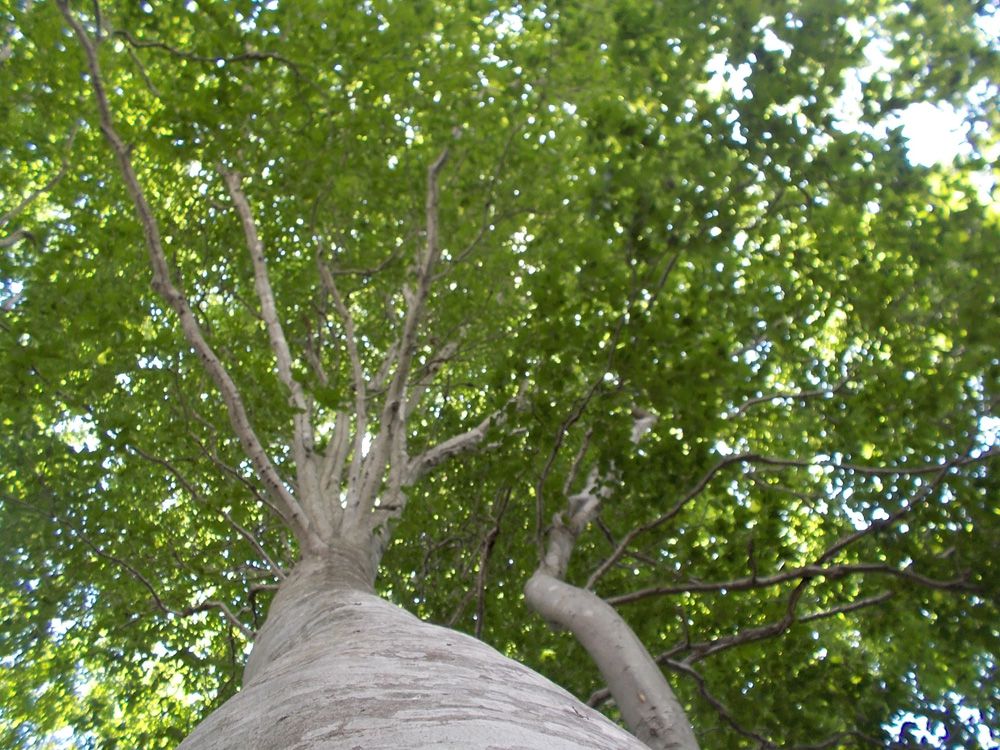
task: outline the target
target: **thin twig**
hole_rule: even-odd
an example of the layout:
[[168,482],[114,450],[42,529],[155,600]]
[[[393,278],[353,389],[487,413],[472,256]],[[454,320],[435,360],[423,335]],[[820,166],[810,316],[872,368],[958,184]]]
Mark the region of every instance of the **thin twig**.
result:
[[907,568],[901,569],[882,563],[848,563],[836,565],[808,565],[765,576],[754,575],[722,581],[688,581],[678,584],[650,587],[632,592],[606,598],[607,602],[614,606],[632,603],[657,596],[724,591],[746,591],[773,587],[791,581],[821,577],[831,581],[859,574],[880,574],[903,579],[924,587],[931,589],[976,592],[982,588],[968,582],[967,574],[952,579],[944,580],[927,577]]
[[113,36],[123,39],[132,47],[142,49],[159,49],[167,52],[173,56],[192,61],[218,65],[220,62],[226,64],[237,62],[275,61],[281,63],[291,69],[296,76],[301,76],[300,67],[288,58],[276,53],[252,50],[240,54],[227,56],[219,55],[202,55],[177,48],[157,40],[139,40],[128,31],[119,29],[113,32]]

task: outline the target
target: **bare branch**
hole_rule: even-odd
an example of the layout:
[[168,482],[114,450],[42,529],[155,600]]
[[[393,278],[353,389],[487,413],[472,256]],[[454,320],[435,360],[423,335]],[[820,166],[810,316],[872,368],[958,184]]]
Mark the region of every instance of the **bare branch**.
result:
[[150,93],[157,98],[161,98],[162,95],[159,89],[154,83],[150,77],[148,71],[136,52],[134,45],[127,45],[126,48],[128,55],[138,70],[142,79]]
[[409,485],[446,460],[454,456],[473,450],[481,444],[491,426],[500,422],[503,414],[500,410],[489,415],[474,427],[461,434],[452,437],[430,448],[408,462],[404,484]]
[[924,486],[920,496],[888,519],[877,521],[864,529],[847,536],[827,551],[829,555],[819,562],[826,562],[838,551],[859,538],[893,523],[904,513],[928,496],[934,487],[954,468],[982,462],[1000,454],[1000,446],[972,455],[962,455],[944,462],[928,465],[877,467],[843,463],[828,459],[788,459],[749,453],[724,457],[711,468],[679,499],[662,515],[642,525],[633,528],[621,539],[613,551],[595,570],[587,581],[586,588],[592,589],[599,579],[619,561],[632,542],[642,534],[654,530],[678,515],[691,499],[700,494],[720,471],[735,464],[744,464],[764,466],[804,468],[815,466],[828,467],[836,471],[869,476],[917,476],[927,474],[937,474],[932,483]]
[[659,666],[654,662],[645,646],[615,609],[591,592],[561,581],[540,565],[524,588],[526,603],[548,621],[571,631],[595,662],[613,694],[627,726],[641,741],[653,748],[680,750],[697,750],[698,744],[682,707],[667,682]]
[[264,250],[248,200],[242,188],[242,179],[238,172],[224,169],[221,172],[240,219],[253,266],[255,289],[261,305],[261,312],[268,334],[272,350],[276,359],[279,378],[290,392],[293,405],[300,411],[306,411],[306,403],[301,385],[294,378],[292,372],[292,357],[277,310],[277,306],[270,280]]
[[[39,188],[33,191],[14,207],[0,217],[0,230],[25,210],[36,200],[44,194],[49,192],[65,177],[70,165],[70,154],[74,140],[81,124],[77,121],[73,126],[66,140],[61,161],[60,168],[57,173]],[[25,237],[31,237],[30,233],[20,228],[0,241],[0,247],[6,247]]]
[[875,595],[803,615],[797,615],[795,611],[800,597],[809,582],[803,581],[795,590],[790,598],[785,615],[780,620],[761,626],[745,629],[731,635],[699,643],[689,643],[680,648],[671,649],[673,653],[686,650],[691,653],[684,659],[684,663],[695,663],[717,653],[749,643],[777,636],[786,632],[796,623],[803,623],[827,618],[881,604],[894,596],[893,592],[887,591]]
[[359,276],[363,278],[369,278],[378,274],[394,262],[400,257],[402,246],[393,249],[389,256],[374,266],[366,268],[345,268],[336,266],[329,269],[330,274],[335,277],[340,276]]
[[938,472],[931,482],[925,483],[915,497],[902,503],[900,508],[886,518],[874,521],[866,527],[844,536],[828,548],[817,561],[821,563],[832,559],[842,550],[862,538],[870,535],[890,526],[895,523],[921,503],[937,488],[946,475],[950,467],[949,464],[938,468]]
[[962,455],[933,464],[923,464],[908,466],[902,463],[890,466],[871,466],[839,462],[828,458],[812,459],[791,459],[755,454],[744,454],[737,456],[743,463],[769,466],[805,468],[811,466],[828,467],[836,471],[869,476],[912,476],[945,472],[954,468],[976,463],[980,463],[1000,454],[1000,446],[996,446],[975,455]]
[[833,396],[845,388],[850,380],[844,378],[831,388],[824,388],[812,390],[791,392],[789,391],[766,394],[749,398],[733,410],[727,413],[727,417],[731,419],[741,416],[755,406],[776,401],[804,401],[819,398],[825,398]]
[[350,419],[347,413],[338,410],[335,416],[333,433],[326,447],[320,474],[320,488],[323,495],[327,495],[332,489],[341,483],[343,468],[349,448],[349,426]]
[[281,478],[252,427],[241,394],[229,373],[205,338],[190,306],[182,291],[175,286],[170,277],[169,265],[164,251],[158,223],[146,198],[131,160],[131,148],[123,141],[115,128],[94,44],[68,7],[68,0],[58,0],[58,6],[85,53],[90,76],[90,81],[99,112],[101,129],[117,160],[129,195],[134,205],[143,230],[153,272],[153,287],[177,314],[186,339],[195,350],[209,374],[219,389],[227,408],[231,424],[247,455],[268,491],[287,512],[287,518],[303,546],[309,549],[322,548],[322,542],[312,527],[310,519]]
[[363,445],[367,432],[367,383],[358,346],[354,318],[340,293],[334,278],[328,267],[317,253],[317,261],[321,283],[333,302],[344,329],[345,343],[351,367],[355,406],[355,434],[353,454],[350,471],[349,484],[352,488],[358,486],[362,469]]
[[[125,441],[125,449],[132,452],[144,460],[167,471],[193,500],[210,509],[211,505],[190,479],[172,462],[148,452],[132,441]],[[223,510],[219,512],[233,529],[249,542],[254,549],[268,565],[274,576],[282,580],[286,578],[283,569],[268,555],[254,535],[233,520],[227,511]],[[216,464],[232,475],[239,475],[236,471],[224,463],[192,434],[192,439],[203,453],[210,456]],[[241,477],[237,476],[257,499],[280,515],[265,499],[261,498],[256,488]],[[96,420],[95,408],[89,403],[76,400],[76,404]],[[56,387],[55,392],[66,403],[74,402],[64,392]],[[31,367],[36,376],[44,382],[51,383],[36,367]],[[200,414],[189,410],[185,404],[184,409],[200,421],[204,421]],[[110,440],[117,439],[111,430],[105,430],[103,434]]]
[[[257,486],[236,467],[230,465],[221,458],[216,450],[208,446],[199,437],[189,430],[188,433],[189,437],[199,449],[203,456],[211,460],[214,465],[245,487],[256,499],[260,504],[269,510],[285,525],[290,525],[283,511],[269,499],[266,494],[262,494]],[[203,418],[192,410],[185,410],[195,415],[198,420]]]
[[[7,313],[12,311],[22,299],[24,295],[23,290],[13,293],[0,303],[0,311]],[[0,242],[0,247],[3,247],[2,242]]]
[[356,487],[348,506],[352,524],[371,527],[374,522],[369,514],[387,466],[404,464],[406,457],[405,404],[406,390],[417,342],[419,328],[429,294],[435,266],[440,256],[438,203],[439,199],[439,176],[450,154],[447,146],[428,168],[425,206],[426,222],[426,241],[422,252],[418,254],[416,286],[414,290],[404,289],[404,295],[407,299],[407,309],[402,331],[395,347],[386,357],[396,354],[395,370],[386,392],[379,420],[379,430],[363,463]]
[[301,500],[310,511],[311,521],[322,527],[320,536],[329,537],[333,532],[339,507],[326,502],[321,492],[314,452],[315,437],[311,420],[312,402],[292,372],[292,356],[277,309],[277,305],[270,279],[264,249],[249,202],[243,189],[241,176],[234,170],[222,169],[221,173],[241,221],[254,272],[254,284],[261,308],[261,315],[266,327],[272,351],[275,356],[279,378],[289,392],[291,404],[295,410],[293,417],[293,439],[292,450],[296,465]]
[[899,569],[885,563],[850,563],[837,565],[808,565],[765,576],[752,576],[712,582],[702,581],[688,581],[673,585],[651,587],[628,593],[606,598],[609,604],[618,606],[657,596],[720,591],[742,591],[768,588],[792,581],[821,577],[831,581],[862,574],[880,574],[903,579],[924,587],[941,590],[978,592],[981,588],[968,582],[968,575],[963,575],[953,579],[943,580],[924,576],[908,568]]
[[37,240],[32,233],[22,228],[20,228],[15,230],[5,237],[0,238],[0,249],[11,247],[23,240],[29,239],[37,243]]
[[280,62],[289,68],[298,76],[300,72],[298,65],[280,54],[262,51],[250,50],[236,55],[226,56],[219,55],[211,56],[198,54],[177,48],[156,40],[139,40],[128,31],[119,29],[113,32],[113,36],[123,39],[132,47],[146,49],[150,48],[163,50],[178,58],[217,65],[221,62],[227,64],[236,62],[273,61]]
[[[697,750],[698,744],[684,711],[661,671],[635,633],[614,608],[591,591],[564,582],[570,557],[578,537],[596,515],[618,479],[614,467],[602,474],[597,466],[592,466],[582,491],[567,497],[567,512],[555,515],[547,536],[545,556],[524,589],[526,603],[548,621],[571,631],[595,662],[614,696],[628,728],[648,746],[665,750]],[[636,410],[633,414],[634,423],[633,438],[637,443],[655,419],[649,413]]]

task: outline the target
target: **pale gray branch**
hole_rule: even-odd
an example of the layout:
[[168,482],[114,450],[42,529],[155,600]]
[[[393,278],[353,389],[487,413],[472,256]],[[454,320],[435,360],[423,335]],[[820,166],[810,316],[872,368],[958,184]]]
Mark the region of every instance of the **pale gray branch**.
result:
[[338,410],[335,416],[333,433],[326,447],[320,477],[320,485],[322,493],[326,495],[341,483],[343,468],[349,448],[349,426],[350,419],[347,413]]
[[[351,367],[355,406],[355,427],[353,451],[349,475],[349,486],[353,491],[359,486],[363,469],[364,443],[367,433],[368,416],[367,411],[367,384],[357,343],[357,338],[354,318],[348,306],[340,293],[334,277],[317,252],[317,263],[322,286],[333,302],[335,309],[339,316],[344,330],[345,343]],[[333,458],[339,461],[339,454]]]
[[301,385],[294,379],[292,371],[292,358],[280,319],[268,271],[263,242],[260,238],[250,205],[242,186],[242,179],[239,173],[233,170],[222,169],[221,173],[240,219],[254,271],[254,286],[261,305],[261,314],[267,330],[271,348],[275,356],[279,378],[289,391],[294,406],[301,411],[307,409]]
[[684,711],[665,679],[661,670],[629,626],[612,607],[591,592],[568,584],[539,568],[525,587],[525,596],[529,605],[547,620],[571,631],[594,660],[611,691],[627,725],[639,739],[650,747],[665,750],[697,750],[698,744]]
[[349,500],[350,523],[361,528],[369,528],[381,522],[372,518],[371,512],[376,494],[383,480],[391,458],[396,464],[406,460],[405,399],[407,386],[425,306],[429,295],[434,268],[440,256],[438,207],[439,199],[439,176],[449,156],[449,148],[445,147],[428,169],[425,206],[426,224],[426,243],[417,258],[416,288],[412,290],[404,287],[407,308],[402,331],[393,350],[396,354],[395,369],[386,392],[379,420],[379,429],[364,460],[356,490]]
[[261,306],[261,313],[276,362],[279,379],[288,390],[294,411],[292,452],[295,460],[301,500],[310,511],[311,520],[321,527],[321,536],[328,538],[333,532],[334,521],[320,489],[314,450],[314,432],[311,420],[312,403],[292,371],[292,356],[282,325],[269,275],[264,248],[248,199],[242,187],[242,178],[236,170],[222,169],[221,173],[241,222],[254,273],[254,287]]
[[[630,730],[649,747],[661,750],[697,750],[698,744],[686,715],[659,667],[631,628],[614,608],[591,591],[564,582],[572,550],[580,534],[596,516],[603,502],[610,496],[618,477],[614,467],[602,474],[596,465],[590,469],[584,488],[567,498],[566,514],[556,514],[547,536],[545,554],[538,568],[525,587],[525,602],[549,622],[571,631],[598,666]],[[656,416],[636,408],[633,412],[633,442],[638,442],[655,422]]]
[[407,468],[405,484],[412,484],[425,474],[451,457],[473,450],[481,444],[489,429],[501,416],[503,412],[494,412],[488,416],[475,426],[463,433],[454,436],[432,447],[410,460]]
[[268,491],[287,512],[287,518],[303,546],[310,549],[322,547],[322,542],[313,528],[309,517],[289,490],[270,459],[252,426],[240,392],[229,373],[205,338],[185,295],[172,281],[158,223],[144,193],[131,159],[131,149],[121,138],[115,127],[94,44],[69,8],[67,0],[58,0],[59,8],[85,53],[90,76],[90,81],[100,116],[100,127],[116,158],[128,193],[135,207],[143,231],[153,273],[152,286],[176,313],[187,341],[194,348],[225,402],[231,425],[244,450]]

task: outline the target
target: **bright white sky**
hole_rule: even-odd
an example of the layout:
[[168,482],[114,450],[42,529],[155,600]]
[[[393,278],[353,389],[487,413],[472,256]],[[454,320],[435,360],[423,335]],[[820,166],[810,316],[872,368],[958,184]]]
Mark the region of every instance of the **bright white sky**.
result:
[[921,103],[907,108],[899,118],[903,125],[903,135],[908,139],[908,152],[911,163],[929,166],[936,163],[948,162],[959,153],[968,153],[969,147],[966,141],[966,128],[961,115],[951,105],[936,105],[928,103]]

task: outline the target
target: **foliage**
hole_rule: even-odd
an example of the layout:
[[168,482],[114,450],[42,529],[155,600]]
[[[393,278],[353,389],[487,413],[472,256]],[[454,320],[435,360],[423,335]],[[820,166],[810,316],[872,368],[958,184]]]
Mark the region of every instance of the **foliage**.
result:
[[[995,3],[778,0],[564,3],[198,0],[180,4],[73,3],[72,12],[96,39],[115,118],[161,226],[172,272],[243,395],[257,433],[281,473],[294,475],[289,436],[293,410],[275,373],[238,217],[218,169],[239,169],[263,239],[297,379],[314,399],[322,446],[332,435],[332,413],[352,406],[352,378],[342,319],[325,296],[315,260],[330,263],[356,324],[365,374],[373,376],[396,336],[425,223],[425,170],[445,145],[453,152],[441,184],[442,259],[418,344],[418,376],[438,372],[423,409],[409,421],[409,443],[430,447],[503,410],[483,449],[442,466],[415,488],[379,575],[382,592],[423,617],[473,632],[587,698],[601,683],[578,646],[525,611],[520,588],[536,566],[544,529],[593,465],[615,482],[598,523],[579,539],[569,577],[615,602],[672,678],[705,747],[919,745],[908,716],[928,717],[948,731],[947,747],[974,746],[984,725],[999,739],[996,402],[1000,392],[997,201],[982,182],[996,145]],[[0,281],[2,285],[0,430],[0,745],[46,748],[68,727],[80,747],[171,747],[237,687],[250,633],[261,623],[276,577],[268,559],[289,567],[296,551],[234,435],[218,393],[154,290],[141,226],[99,125],[83,57],[54,1],[7,5],[0,68]],[[950,164],[913,166],[892,114],[922,101],[949,102],[968,113],[970,148]],[[659,417],[638,447],[629,439],[634,408]]]

